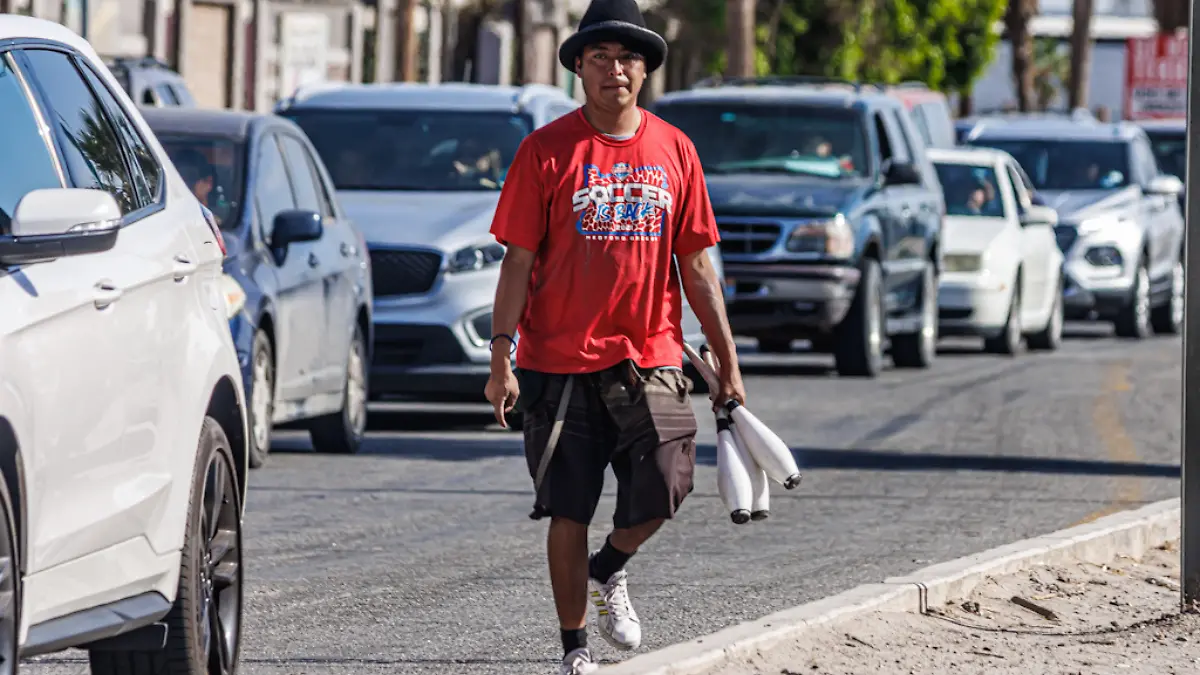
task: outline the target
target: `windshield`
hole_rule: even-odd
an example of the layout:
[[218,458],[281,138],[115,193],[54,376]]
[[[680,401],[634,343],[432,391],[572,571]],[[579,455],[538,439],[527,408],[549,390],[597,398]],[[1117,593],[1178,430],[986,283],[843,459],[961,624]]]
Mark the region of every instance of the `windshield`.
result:
[[696,148],[706,173],[759,172],[802,174],[834,179],[861,176],[868,170],[865,134],[858,114],[853,111],[826,107],[728,102],[712,103],[680,103],[659,105],[654,112],[689,136]]
[[243,148],[241,144],[229,139],[199,135],[159,135],[160,141],[185,181],[200,202],[211,210],[222,230],[235,230],[239,225],[244,186],[243,173]]
[[1161,170],[1182,180],[1186,180],[1186,137],[1184,133],[1148,132],[1152,151]]
[[1016,140],[992,141],[977,138],[970,144],[1004,150],[1013,156],[1026,172],[1037,190],[1105,190],[1124,187],[1129,184],[1128,151],[1125,143],[1117,141],[1084,141]]
[[936,170],[944,191],[947,215],[957,216],[996,217],[1003,217],[1004,213],[1002,200],[997,188],[998,182],[994,169],[989,166],[934,162]]
[[351,110],[297,110],[288,115],[305,131],[326,165],[338,190],[425,191],[497,191],[503,184],[505,175],[521,142],[533,129],[529,116],[504,112],[450,111],[442,110],[355,109]]

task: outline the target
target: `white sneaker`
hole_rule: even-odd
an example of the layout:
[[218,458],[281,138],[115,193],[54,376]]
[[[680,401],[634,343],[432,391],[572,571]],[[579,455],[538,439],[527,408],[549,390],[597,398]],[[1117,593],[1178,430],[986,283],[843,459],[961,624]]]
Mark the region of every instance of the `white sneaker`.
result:
[[581,648],[572,651],[565,656],[557,675],[583,675],[597,672],[600,666],[592,660],[590,652],[587,648]]
[[640,646],[641,638],[641,630],[637,613],[633,608],[627,591],[627,573],[623,569],[612,575],[606,583],[589,577],[590,596],[598,611],[599,617],[598,623],[602,637],[616,649],[626,651],[633,650]]

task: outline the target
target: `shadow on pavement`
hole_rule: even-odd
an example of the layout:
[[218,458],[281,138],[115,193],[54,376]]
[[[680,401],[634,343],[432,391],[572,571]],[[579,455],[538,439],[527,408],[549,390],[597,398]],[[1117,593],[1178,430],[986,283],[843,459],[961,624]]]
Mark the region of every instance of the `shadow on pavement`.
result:
[[[962,455],[845,449],[795,448],[793,452],[800,470],[813,469],[904,471],[960,471],[1153,477],[1158,478],[1177,478],[1181,476],[1180,466],[1176,464],[1021,456],[977,455]],[[697,447],[697,463],[704,465],[716,465],[716,446],[704,444]]]

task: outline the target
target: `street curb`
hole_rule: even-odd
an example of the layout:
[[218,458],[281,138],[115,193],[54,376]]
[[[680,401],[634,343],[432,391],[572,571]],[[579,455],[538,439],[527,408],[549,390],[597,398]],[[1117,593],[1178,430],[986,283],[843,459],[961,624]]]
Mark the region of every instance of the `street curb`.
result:
[[889,578],[882,583],[864,584],[843,593],[726,628],[715,633],[650,652],[600,669],[605,675],[701,675],[729,661],[757,654],[785,642],[794,642],[812,627],[840,622],[875,611],[923,612],[963,597],[989,577],[1013,573],[1039,565],[1081,561],[1104,564],[1121,555],[1139,558],[1152,548],[1180,536],[1180,499],[1176,498],[1108,516],[1089,523],[991,549],[987,551],[927,567],[907,575]]

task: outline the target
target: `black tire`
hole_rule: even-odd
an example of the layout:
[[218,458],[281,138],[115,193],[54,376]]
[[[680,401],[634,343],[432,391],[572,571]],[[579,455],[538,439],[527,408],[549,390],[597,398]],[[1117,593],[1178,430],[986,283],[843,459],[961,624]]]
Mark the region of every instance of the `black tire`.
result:
[[1015,356],[1020,353],[1023,340],[1020,320],[1021,304],[1021,294],[1020,275],[1014,283],[1014,290],[1010,303],[1007,319],[1002,332],[997,336],[984,339],[984,350],[989,353],[1011,356]]
[[1172,273],[1170,295],[1168,301],[1162,305],[1151,310],[1150,321],[1153,331],[1160,335],[1176,335],[1182,332],[1184,313],[1184,291],[1186,283],[1184,266],[1182,261],[1177,261]]
[[0,675],[16,675],[19,669],[18,648],[18,634],[22,593],[19,561],[20,557],[12,498],[4,481],[0,480],[0,551]]
[[938,282],[933,263],[929,262],[926,266],[923,276],[921,303],[921,325],[918,332],[893,336],[891,340],[891,352],[894,365],[899,368],[912,368],[923,369],[931,367],[936,357],[938,321],[937,302],[937,294]]
[[[175,603],[165,619],[168,627],[166,647],[162,650],[145,652],[93,651],[89,655],[92,675],[231,675],[236,672],[239,659],[244,594],[242,552],[242,511],[233,456],[225,432],[213,418],[206,417],[202,426],[181,559],[181,571]],[[209,640],[219,634],[221,639]]]
[[875,259],[865,258],[862,264],[862,273],[853,303],[848,313],[836,330],[836,343],[834,349],[836,368],[840,376],[876,378],[882,369],[883,341],[886,330],[881,290],[882,282],[879,264]]
[[757,343],[758,351],[765,354],[787,354],[792,352],[792,340],[785,338],[758,338]]
[[1062,284],[1060,279],[1054,298],[1054,304],[1050,318],[1045,327],[1041,330],[1026,337],[1028,347],[1032,350],[1041,351],[1055,351],[1061,346],[1064,320],[1064,309]]
[[313,419],[310,424],[310,434],[314,450],[319,453],[348,455],[358,453],[366,433],[367,419],[367,400],[369,368],[365,341],[360,327],[356,324],[347,356],[346,374],[342,408],[337,412]]
[[[271,342],[266,332],[260,329],[255,334],[252,345],[251,373],[252,377],[248,407],[249,446],[248,459],[250,468],[260,468],[266,463],[270,450],[270,440],[275,402],[275,359]],[[256,397],[260,395],[265,396],[261,403]],[[260,422],[265,425],[265,429],[259,429]],[[265,439],[259,437],[265,431]],[[260,421],[260,416],[265,417],[265,421]],[[259,371],[260,365],[263,371]]]
[[1134,284],[1130,291],[1130,296],[1125,305],[1121,309],[1114,323],[1115,334],[1119,337],[1140,340],[1149,337],[1151,332],[1150,315],[1151,311],[1149,274],[1146,261],[1144,257],[1139,260],[1139,264],[1134,276]]

